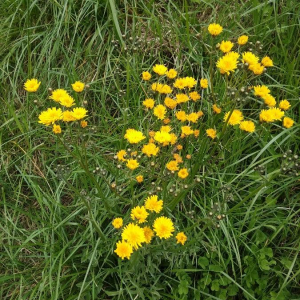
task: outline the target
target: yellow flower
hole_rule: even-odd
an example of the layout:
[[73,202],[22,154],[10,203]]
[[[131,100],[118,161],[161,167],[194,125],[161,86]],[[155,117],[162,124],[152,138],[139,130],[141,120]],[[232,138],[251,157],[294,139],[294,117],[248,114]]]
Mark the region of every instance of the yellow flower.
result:
[[183,233],[185,232],[179,232],[176,236],[177,243],[179,243],[183,245],[184,245],[187,240],[187,236]]
[[191,128],[190,126],[183,126],[182,125],[181,130],[184,135],[190,135],[194,133],[194,132]]
[[[243,119],[243,116],[241,111],[236,109],[234,111],[233,109],[232,115],[231,113],[232,112],[227,112],[224,117],[224,122],[228,122],[229,125],[235,125],[240,124]],[[231,115],[231,116],[229,118],[230,113]]]
[[33,78],[34,79],[28,79],[24,84],[24,89],[28,92],[36,92],[38,89],[41,83],[37,79]]
[[173,69],[169,69],[166,74],[167,77],[171,79],[174,79],[177,75],[177,71]]
[[216,65],[220,70],[221,75],[226,73],[228,75],[231,73],[229,72],[234,72],[237,68],[237,64],[238,62],[236,56],[231,54],[231,52],[229,52],[219,59]]
[[58,109],[54,107],[52,108],[48,108],[47,111],[43,111],[39,116],[39,123],[44,124],[42,125],[50,126],[48,125],[53,124],[57,121],[62,119],[63,115],[62,116],[62,111],[60,108]]
[[157,212],[155,213],[159,213],[162,210],[163,206],[163,202],[162,200],[158,200],[158,196],[156,195],[151,195],[153,196],[149,196],[145,201],[145,206],[147,210]]
[[183,122],[187,120],[187,116],[185,112],[186,111],[179,111],[177,112],[176,113],[176,117],[179,121]]
[[142,79],[146,81],[150,80],[152,76],[151,75],[148,71],[144,72],[142,74]]
[[153,112],[155,116],[161,120],[163,120],[165,117],[165,115],[167,111],[166,107],[164,105],[158,104],[160,105],[155,106]]
[[175,229],[173,223],[171,219],[163,216],[156,219],[155,220],[153,226],[155,232],[158,237],[166,239],[171,237]]
[[267,106],[272,107],[276,106],[276,101],[274,97],[272,95],[268,94],[266,95],[265,95],[262,97],[264,101],[264,102]]
[[283,122],[283,126],[287,128],[289,128],[293,126],[294,122],[291,118],[287,117],[284,117]]
[[63,115],[62,121],[63,120],[65,122],[77,121],[76,120],[76,118],[74,117],[72,112],[67,110],[62,113]]
[[88,112],[85,108],[79,107],[75,107],[77,108],[74,108],[72,112],[73,116],[76,120],[80,120],[84,118],[84,116],[85,118]]
[[168,133],[173,129],[169,126],[161,126],[160,131],[168,132]]
[[179,78],[177,79],[176,79],[173,85],[174,87],[180,89],[184,89],[186,86],[186,82],[185,78]]
[[265,57],[261,60],[261,64],[266,67],[271,67],[273,66],[273,62],[270,58],[270,57],[267,56]]
[[197,122],[199,118],[199,114],[197,113],[190,113],[192,114],[188,114],[187,117],[187,121],[194,122],[192,123],[197,123]]
[[213,139],[217,138],[216,137],[216,130],[215,130],[211,128],[206,130],[207,136]]
[[192,77],[185,77],[184,79],[185,83],[185,87],[190,88],[192,88],[196,85],[197,81]]
[[147,98],[149,99],[145,99],[143,102],[143,105],[147,108],[153,109],[151,108],[153,108],[155,103],[154,99],[150,98]]
[[159,148],[153,143],[147,143],[149,144],[145,144],[142,149],[142,153],[146,154],[148,157],[155,156],[156,156],[159,151]]
[[214,23],[213,23],[208,26],[208,30],[211,35],[216,36],[220,34],[223,30],[223,27],[221,25]]
[[177,150],[182,150],[183,148],[183,146],[181,145],[177,145]]
[[[174,152],[173,156],[177,163],[182,163],[183,162],[182,158],[179,154],[175,153]],[[179,146],[182,146],[180,145],[177,146],[178,151],[179,150],[181,149],[178,149]]]
[[81,127],[83,128],[87,127],[88,124],[87,121],[83,120],[80,122]]
[[178,162],[177,160],[173,160],[169,162],[166,164],[167,169],[171,171],[175,171],[179,170]]
[[60,125],[53,124],[53,132],[56,134],[60,134],[62,131]]
[[177,136],[173,133],[169,134],[171,135],[171,142],[170,140],[171,145],[174,145],[177,141]]
[[143,175],[139,175],[135,177],[137,178],[136,179],[138,183],[142,183],[144,179]]
[[196,101],[200,99],[201,97],[198,92],[194,91],[194,92],[189,93],[189,97],[194,101]]
[[251,133],[255,131],[255,126],[254,122],[250,121],[242,121],[240,124],[239,128],[242,130],[247,131],[245,132],[249,132]]
[[156,64],[153,68],[153,71],[159,75],[165,75],[167,72],[167,67],[166,67],[163,65]]
[[54,90],[49,98],[57,102],[60,102],[62,98],[68,96],[68,94],[66,90],[62,89],[58,89]]
[[177,101],[169,97],[166,97],[164,101],[165,106],[171,109],[174,109],[177,105]]
[[243,35],[239,37],[238,40],[238,44],[241,45],[245,45],[248,41],[248,36],[247,35]]
[[262,97],[262,98],[266,95],[270,94],[270,90],[267,86],[263,85],[262,86],[258,85],[260,86],[254,86],[254,95],[257,96]]
[[133,170],[137,168],[138,168],[139,164],[137,160],[133,159],[128,159],[127,162],[126,166],[130,169]]
[[186,157],[187,159],[191,159],[192,156],[189,154],[187,154]]
[[255,64],[253,64],[249,65],[249,69],[256,75],[261,75],[264,71],[264,66],[259,63]]
[[122,238],[123,240],[128,242],[134,249],[137,249],[142,246],[140,245],[145,242],[147,242],[146,241],[143,229],[139,226],[132,223],[129,223],[124,229],[122,233]]
[[113,227],[116,229],[120,229],[123,225],[123,219],[121,218],[115,218],[112,222]]
[[157,91],[161,89],[163,85],[159,83],[154,83],[151,85],[151,89],[154,91]]
[[157,131],[154,136],[154,140],[162,144],[169,143],[171,142],[172,138],[170,134],[166,132],[161,131]]
[[76,81],[73,85],[72,83],[72,87],[75,92],[82,92],[84,89],[85,85],[84,83],[80,81]]
[[59,101],[60,104],[66,107],[70,107],[74,105],[75,104],[74,101],[75,101],[70,95],[66,94],[67,95],[62,96]]
[[197,137],[199,136],[200,132],[199,130],[194,130],[194,136]]
[[205,114],[201,111],[198,111],[197,113],[199,118],[203,116]]
[[244,52],[242,55],[242,62],[244,63],[248,63],[250,65],[257,64],[259,62],[259,58],[251,52]]
[[222,41],[220,45],[220,49],[223,53],[227,53],[230,52],[234,45],[231,41]]
[[118,241],[116,245],[116,249],[114,251],[122,260],[126,257],[128,260],[133,252],[133,249],[131,245],[128,243],[124,241]]
[[281,120],[284,115],[284,111],[282,111],[278,108],[277,108],[274,107],[267,110],[262,110],[259,117],[260,117],[260,121],[262,122],[264,121],[269,123],[277,120]]
[[289,102],[290,101],[285,100],[281,100],[283,101],[280,101],[279,106],[280,109],[285,111],[288,110],[291,106]]
[[144,233],[145,237],[145,241],[148,245],[150,243],[154,235],[154,233],[151,228],[146,226],[146,227],[143,228]]
[[131,211],[131,218],[132,220],[136,220],[139,222],[137,223],[142,223],[146,222],[146,220],[149,214],[146,210],[144,206],[135,206]]
[[208,88],[208,80],[207,79],[203,79],[203,77],[200,81],[200,86],[205,89],[206,88]]
[[282,119],[284,115],[284,111],[282,111],[278,108],[271,108],[269,109],[273,117],[273,118],[276,122],[277,119],[278,121]]
[[136,144],[140,142],[141,141],[146,138],[143,134],[143,133],[134,129],[127,129],[126,131],[126,135],[125,133],[124,138],[128,140],[128,142],[132,144]]
[[178,176],[183,179],[185,179],[189,174],[186,168],[182,168],[184,169],[180,169],[178,173]]
[[118,154],[116,154],[119,161],[125,161],[127,160],[123,157],[127,154],[125,150],[121,150],[116,153]]
[[186,94],[182,94],[183,93],[179,94],[176,94],[176,99],[178,104],[187,102],[188,100],[189,102],[189,98]]
[[221,113],[221,108],[219,108],[215,103],[212,107],[214,112],[217,114]]

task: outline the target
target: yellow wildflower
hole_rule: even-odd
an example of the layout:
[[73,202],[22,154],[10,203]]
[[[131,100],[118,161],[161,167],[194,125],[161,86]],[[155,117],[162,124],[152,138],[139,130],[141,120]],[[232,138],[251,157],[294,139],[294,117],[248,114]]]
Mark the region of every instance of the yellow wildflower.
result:
[[73,117],[77,120],[80,120],[84,118],[84,116],[85,118],[88,112],[85,108],[79,107],[77,107],[73,109],[72,112]]
[[[243,116],[241,111],[236,109],[234,111],[233,109],[232,115],[231,113],[232,112],[227,112],[224,117],[224,122],[228,122],[229,125],[235,125],[240,124],[243,119]],[[231,116],[229,118],[230,113],[231,115]]]
[[175,229],[173,223],[170,218],[168,218],[163,216],[156,219],[155,220],[153,226],[155,232],[158,237],[166,239],[171,237]]
[[206,130],[207,136],[211,138],[211,139],[215,139],[216,137],[216,130],[211,128]]
[[120,229],[123,225],[123,219],[121,218],[115,218],[112,222],[113,227],[116,229]]
[[136,179],[138,183],[142,183],[144,179],[143,175],[139,175],[135,177],[137,178]]
[[62,116],[62,111],[60,108],[58,109],[54,107],[52,108],[48,108],[47,111],[43,111],[39,116],[39,123],[44,124],[42,125],[50,126],[48,125],[53,124],[57,121],[62,119],[63,115]]
[[154,99],[150,98],[147,98],[149,99],[145,99],[143,102],[143,105],[147,108],[153,109],[151,108],[153,108],[155,103]]
[[257,64],[259,62],[259,58],[251,52],[244,52],[242,55],[242,62],[244,63],[248,63],[250,65]]
[[185,112],[186,111],[179,111],[177,112],[176,113],[176,117],[179,121],[183,122],[187,120],[187,116]]
[[179,170],[178,162],[177,160],[173,160],[171,161],[166,164],[166,168],[170,171],[175,171]]
[[87,127],[88,124],[87,121],[83,120],[80,122],[81,127],[83,128]]
[[33,78],[34,79],[28,79],[24,84],[24,89],[28,92],[36,92],[38,89],[41,83],[37,79]]
[[154,235],[154,233],[151,228],[146,226],[146,227],[143,228],[144,233],[145,237],[145,241],[148,245],[150,243]]
[[237,68],[237,64],[238,62],[236,56],[232,55],[231,52],[229,52],[219,59],[216,65],[220,70],[221,75],[222,74],[226,74],[225,73],[229,75],[231,73],[229,72],[234,72]]
[[60,134],[62,131],[60,125],[53,124],[53,132],[56,134]]
[[184,89],[186,86],[186,82],[185,78],[179,78],[177,79],[176,79],[173,85],[174,87],[180,89]]
[[288,102],[285,98],[285,100],[280,101],[279,106],[280,109],[285,111],[289,109],[291,106],[289,102],[289,100]]
[[176,94],[176,99],[178,104],[187,102],[188,100],[189,102],[189,98],[186,94],[182,94],[183,93],[179,94]]
[[294,122],[294,120],[292,120],[292,119],[288,117],[284,117],[283,120],[283,125],[285,128],[289,128],[293,126]]
[[276,106],[276,102],[275,98],[271,95],[269,94],[267,94],[262,97],[264,101],[264,102],[267,106],[272,107]]
[[262,99],[265,95],[270,94],[270,90],[267,86],[263,85],[262,86],[258,85],[260,86],[254,86],[254,95],[257,96],[262,97]]
[[255,131],[255,126],[254,122],[250,121],[242,121],[240,124],[239,128],[242,130],[246,131],[251,133]]
[[212,109],[213,107],[213,111],[217,114],[221,113],[221,108],[220,108],[215,104],[213,104]]
[[208,30],[211,35],[216,36],[220,34],[223,30],[223,27],[221,25],[214,23],[213,23],[208,26]]
[[155,131],[154,140],[157,141],[159,143],[163,144],[170,143],[172,139],[171,135],[169,133],[161,131],[157,131],[156,133]]
[[169,69],[166,74],[167,77],[171,79],[174,79],[177,75],[177,71],[173,69]]
[[184,169],[180,169],[178,173],[178,176],[183,179],[185,179],[189,174],[186,168],[182,168]]
[[137,160],[133,159],[128,159],[127,162],[126,166],[130,169],[133,170],[137,168],[138,168],[139,164]]
[[159,75],[161,76],[166,74],[167,72],[167,67],[166,67],[163,65],[157,64],[153,67],[153,71]]
[[66,90],[62,89],[58,89],[54,90],[49,98],[57,102],[60,102],[62,98],[67,96],[68,94]]
[[194,101],[196,101],[200,99],[201,97],[198,92],[194,91],[194,92],[189,93],[189,97]]
[[142,73],[142,79],[146,81],[150,80],[152,76],[151,75],[148,71],[146,71]]
[[171,109],[174,109],[177,105],[177,101],[169,97],[166,97],[164,101],[165,106]]
[[155,116],[161,120],[163,120],[165,117],[165,115],[167,111],[166,107],[164,105],[158,104],[160,105],[155,106],[153,112]]
[[63,115],[62,121],[63,120],[65,122],[77,121],[76,120],[76,118],[74,117],[72,112],[67,110],[62,113]]
[[261,64],[265,67],[271,67],[273,66],[273,62],[270,57],[266,56],[261,60]]
[[145,206],[147,210],[157,212],[155,213],[159,213],[162,210],[163,206],[163,202],[162,200],[158,200],[158,196],[156,195],[151,195],[153,196],[149,196],[145,201]]
[[185,232],[179,232],[176,236],[177,243],[179,243],[183,245],[184,245],[187,240],[187,236],[183,233]]
[[146,138],[143,134],[143,133],[134,129],[127,129],[126,131],[126,135],[125,133],[124,138],[128,140],[128,142],[132,144],[136,144],[140,142],[141,141]]
[[194,133],[194,132],[191,128],[190,126],[183,126],[182,125],[181,130],[184,135],[190,135]]
[[74,103],[75,101],[73,97],[72,98],[69,94],[65,94],[67,95],[62,96],[59,101],[59,102],[62,106],[69,107],[73,106],[76,103]]
[[148,157],[155,156],[156,156],[159,151],[159,148],[153,143],[147,143],[149,144],[145,144],[142,149],[142,153],[146,154]]
[[208,88],[208,80],[207,79],[203,79],[203,77],[200,81],[200,86],[205,89]]
[[188,114],[186,117],[188,122],[189,121],[194,123],[198,123],[197,122],[199,118],[199,114],[197,113],[190,113],[192,114]]
[[249,65],[249,69],[256,75],[261,75],[264,71],[264,66],[259,63],[255,64],[253,64]]
[[131,211],[131,218],[132,220],[136,220],[139,222],[137,223],[142,223],[146,222],[146,220],[149,214],[146,210],[144,206],[135,206]]
[[223,53],[227,53],[230,52],[234,45],[231,41],[222,41],[219,48],[220,48],[220,49]]
[[116,245],[116,249],[113,251],[123,260],[125,258],[129,259],[132,253],[133,253],[133,249],[131,245],[128,243],[124,241],[118,241]]
[[132,223],[129,223],[124,229],[122,233],[122,238],[123,240],[128,242],[134,249],[138,249],[138,248],[142,246],[140,245],[146,241],[143,229],[139,226]]
[[248,36],[247,35],[243,35],[239,37],[238,40],[238,44],[241,45],[245,45],[248,41]]
[[127,160],[124,158],[126,155],[127,154],[125,150],[121,150],[116,153],[118,154],[116,154],[119,161],[123,161],[123,162]]
[[75,92],[82,92],[84,89],[85,85],[84,83],[80,81],[76,81],[73,85],[72,83],[72,87]]

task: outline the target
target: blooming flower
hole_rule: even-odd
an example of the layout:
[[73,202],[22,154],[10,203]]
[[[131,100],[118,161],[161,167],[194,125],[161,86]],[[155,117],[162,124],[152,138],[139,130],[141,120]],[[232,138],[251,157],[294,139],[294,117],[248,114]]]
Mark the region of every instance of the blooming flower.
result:
[[152,108],[154,107],[154,103],[155,103],[154,99],[150,98],[147,99],[146,99],[143,101],[143,105],[147,108],[153,109]]
[[129,223],[124,229],[122,233],[122,238],[123,240],[128,242],[134,249],[138,249],[141,245],[142,243],[146,242],[146,241],[143,229],[139,226],[132,223]]
[[249,66],[249,70],[250,70],[256,75],[261,75],[264,71],[265,67],[264,69],[264,66],[259,63],[255,63],[257,64],[250,64]]
[[217,114],[221,113],[221,108],[220,108],[215,104],[213,104],[212,109],[213,107],[213,111]]
[[189,97],[194,101],[196,101],[200,99],[201,97],[198,92],[194,91],[194,92],[189,93]]
[[146,220],[149,214],[146,210],[144,206],[135,206],[131,211],[131,216],[132,220],[136,220],[139,222],[137,223],[142,223],[146,222]]
[[217,138],[216,137],[216,130],[215,130],[211,128],[206,130],[207,136],[213,139]]
[[263,85],[262,86],[258,85],[260,86],[254,86],[254,95],[256,96],[263,97],[268,94],[270,94],[270,90],[267,86]]
[[146,138],[143,134],[143,133],[134,129],[127,129],[125,134],[124,137],[124,138],[128,140],[128,142],[132,144],[136,144],[140,142],[141,141]]
[[180,93],[181,94],[176,94],[176,99],[178,104],[187,102],[189,99],[189,98],[186,94]]
[[268,94],[262,97],[264,101],[264,102],[267,106],[272,107],[276,106],[276,101],[274,97],[272,95]]
[[180,89],[184,89],[186,87],[186,83],[185,78],[177,78],[174,83],[173,86],[176,88]]
[[139,175],[135,177],[137,178],[136,179],[138,183],[142,183],[144,179],[143,175]]
[[161,76],[166,74],[167,72],[167,67],[163,66],[165,65],[156,64],[153,68],[153,71],[159,75],[161,75]]
[[80,122],[81,127],[83,128],[87,127],[88,124],[87,121],[83,120]]
[[185,232],[179,232],[176,236],[177,243],[179,243],[183,245],[184,245],[187,240],[187,236],[183,233]]
[[155,232],[158,237],[166,239],[171,237],[175,229],[173,223],[171,219],[163,216],[156,219],[155,220],[153,226]]
[[266,56],[261,60],[261,64],[265,67],[272,67],[273,65],[273,61],[269,58],[271,57]]
[[177,105],[177,101],[169,97],[166,97],[164,101],[165,106],[171,109],[174,109]]
[[159,147],[158,147],[153,143],[147,143],[149,144],[145,144],[142,149],[142,153],[146,154],[148,157],[155,156],[156,156],[159,151]]
[[[243,116],[241,111],[236,109],[231,113],[232,112],[227,112],[224,117],[224,122],[228,122],[229,125],[235,125],[240,124],[243,119]],[[229,116],[230,114],[230,118]]]
[[62,98],[67,96],[68,94],[66,90],[62,89],[57,89],[55,90],[54,90],[49,98],[55,101],[56,102],[60,102]]
[[125,150],[121,150],[116,153],[118,154],[116,154],[119,161],[125,161],[127,160],[123,157],[127,154]]
[[179,170],[178,162],[177,160],[173,160],[169,162],[166,164],[167,169],[171,171],[175,171]]
[[133,249],[131,245],[128,243],[124,241],[118,241],[116,245],[116,249],[113,251],[123,260],[125,258],[129,259],[132,253],[133,253]]
[[278,108],[277,108],[274,107],[267,110],[262,110],[259,116],[261,122],[272,122],[277,120],[281,120],[284,115],[284,111],[282,111]]
[[244,131],[249,132],[251,133],[255,131],[255,126],[254,122],[250,121],[242,121],[240,124],[239,128]]
[[238,63],[237,59],[239,58],[234,54],[233,56],[232,52],[230,52],[226,54],[218,60],[216,66],[220,69],[220,73],[229,75],[231,73],[229,72],[234,72],[237,68],[237,63]]
[[291,106],[289,102],[290,101],[285,100],[281,100],[283,101],[280,101],[279,106],[280,109],[285,111],[288,110]]
[[207,79],[203,79],[203,77],[200,81],[200,86],[205,89],[206,88],[208,87],[208,80]]
[[73,109],[72,113],[73,117],[77,120],[83,119],[85,116],[86,118],[86,116],[88,112],[85,108],[79,107],[77,107]]
[[115,218],[112,222],[113,227],[116,229],[120,229],[123,225],[123,219],[121,218]]
[[287,128],[289,128],[293,126],[294,122],[291,118],[288,117],[284,117],[283,120],[283,126]]
[[161,120],[163,120],[165,117],[165,115],[167,111],[166,107],[164,105],[158,104],[160,105],[155,106],[153,112],[155,116]]
[[172,137],[171,136],[169,133],[161,131],[157,131],[154,136],[154,140],[162,144],[168,143],[171,142]]
[[28,92],[36,92],[38,89],[41,83],[37,79],[33,78],[34,79],[28,79],[24,84],[24,89]]
[[167,77],[171,79],[174,79],[177,75],[177,71],[173,69],[169,69],[166,74]]
[[191,128],[190,126],[183,126],[182,125],[181,130],[184,135],[190,135],[194,133],[194,132]]
[[157,212],[155,213],[159,213],[162,210],[163,206],[163,202],[162,200],[158,200],[158,196],[156,195],[151,195],[153,196],[149,196],[145,201],[145,206],[147,210]]
[[[173,157],[177,163],[182,163],[183,162],[182,158],[179,154],[175,153],[174,152]],[[179,146],[182,146],[180,145],[177,146],[178,151],[179,150],[181,149],[178,149]]]
[[187,117],[187,116],[185,112],[186,111],[177,111],[176,113],[176,117],[179,121],[183,122],[186,121]]
[[259,58],[251,52],[244,52],[242,55],[242,62],[244,63],[248,63],[250,65],[257,64],[259,62]]
[[151,228],[146,226],[146,227],[143,228],[144,233],[145,237],[145,241],[148,245],[150,243],[154,235],[154,233]]
[[62,132],[60,125],[53,124],[53,132],[56,134],[58,134]]
[[80,81],[76,81],[73,85],[72,83],[72,87],[75,92],[82,92],[84,89],[85,85],[84,83]]
[[241,45],[245,45],[248,41],[248,36],[247,35],[243,35],[239,37],[238,40],[238,44]]
[[208,30],[211,35],[216,36],[220,34],[223,30],[223,27],[221,25],[214,23],[213,23],[208,26]]
[[137,168],[138,168],[139,164],[137,160],[133,159],[128,159],[127,162],[126,166],[130,169],[133,170]]
[[48,108],[47,111],[43,111],[39,116],[39,123],[44,124],[42,125],[50,126],[48,125],[53,124],[57,121],[62,119],[63,115],[62,116],[62,111],[60,108],[58,109],[54,107],[52,108]]
[[230,52],[234,45],[231,41],[222,41],[220,45],[220,49],[223,53],[227,53]]
[[62,121],[63,120],[65,122],[77,121],[76,120],[76,118],[74,117],[72,112],[67,110],[62,113],[63,115]]
[[192,77],[185,77],[184,79],[185,83],[185,87],[190,88],[192,88],[196,85],[197,81]]
[[187,120],[188,121],[193,123],[197,123],[197,122],[199,118],[199,114],[194,112],[194,113],[189,114],[186,116]]
[[69,94],[65,94],[67,95],[62,96],[59,101],[59,102],[62,106],[69,107],[73,106],[75,103],[73,102],[75,102],[74,98],[72,98]]
[[178,176],[183,179],[185,179],[189,174],[186,168],[182,168],[184,169],[180,169],[178,173]]
[[144,72],[142,74],[142,79],[146,81],[150,80],[152,76],[151,75],[148,71]]

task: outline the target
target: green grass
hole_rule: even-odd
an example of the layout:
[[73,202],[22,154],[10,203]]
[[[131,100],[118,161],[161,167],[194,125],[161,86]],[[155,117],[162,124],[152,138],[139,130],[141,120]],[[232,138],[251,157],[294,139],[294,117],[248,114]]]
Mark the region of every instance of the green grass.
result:
[[[186,1],[172,1],[24,0],[5,0],[0,3],[0,93],[1,106],[0,145],[0,263],[0,299],[248,299],[299,300],[300,262],[298,256],[300,248],[299,213],[299,177],[281,172],[282,165],[290,156],[299,155],[299,85],[300,5],[296,0],[278,1]],[[180,71],[183,76],[208,77],[210,62],[204,41],[209,41],[205,29],[213,20],[219,22],[225,28],[222,38],[230,38],[245,34],[253,41],[259,40],[263,45],[262,54],[270,55],[276,65],[261,80],[270,87],[278,99],[289,99],[292,105],[291,114],[297,124],[287,131],[276,125],[263,127],[251,137],[236,130],[226,130],[219,144],[195,141],[186,146],[186,153],[193,153],[197,158],[191,166],[201,182],[189,182],[187,190],[177,181],[178,197],[168,191],[173,180],[169,177],[155,183],[164,187],[162,196],[170,202],[165,213],[173,219],[180,230],[184,230],[189,238],[185,246],[180,247],[170,240],[162,244],[154,243],[134,254],[130,260],[120,261],[113,252],[119,236],[110,224],[114,216],[123,216],[128,222],[131,206],[140,204],[151,187],[151,176],[155,177],[159,170],[150,170],[142,188],[122,169],[118,169],[113,157],[117,151],[127,146],[122,136],[128,127],[150,129],[141,103],[145,96],[140,78],[141,73],[157,63],[163,63]],[[48,88],[68,88],[76,80],[82,80],[91,86],[77,101],[86,100],[90,125],[83,136],[65,134],[61,137],[65,145],[36,121],[39,113],[51,105],[48,98]],[[23,89],[24,80],[35,76],[43,82],[38,93],[27,95]],[[222,76],[216,73],[214,86],[220,103],[226,104],[226,86]],[[257,112],[260,106],[252,96],[246,109]],[[211,115],[209,106],[203,101],[200,107],[206,115]],[[219,126],[222,116],[208,124]],[[225,218],[219,223],[215,217],[219,214],[225,214]],[[114,180],[118,183],[116,190],[109,187]],[[283,154],[289,150],[293,151],[286,159]]]

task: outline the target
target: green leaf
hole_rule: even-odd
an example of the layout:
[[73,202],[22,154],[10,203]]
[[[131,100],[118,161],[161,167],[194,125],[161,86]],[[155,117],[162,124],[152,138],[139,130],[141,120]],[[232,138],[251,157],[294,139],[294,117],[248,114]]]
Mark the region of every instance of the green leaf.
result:
[[228,289],[228,296],[234,296],[238,294],[239,289],[237,285],[231,284],[229,285],[227,291]]
[[198,260],[198,265],[202,267],[204,270],[209,264],[209,260],[205,257],[199,257]]
[[209,268],[210,271],[219,272],[223,271],[223,268],[221,266],[217,265],[210,265]]
[[220,287],[219,286],[219,281],[220,280],[216,279],[212,281],[211,288],[212,291],[219,291]]

